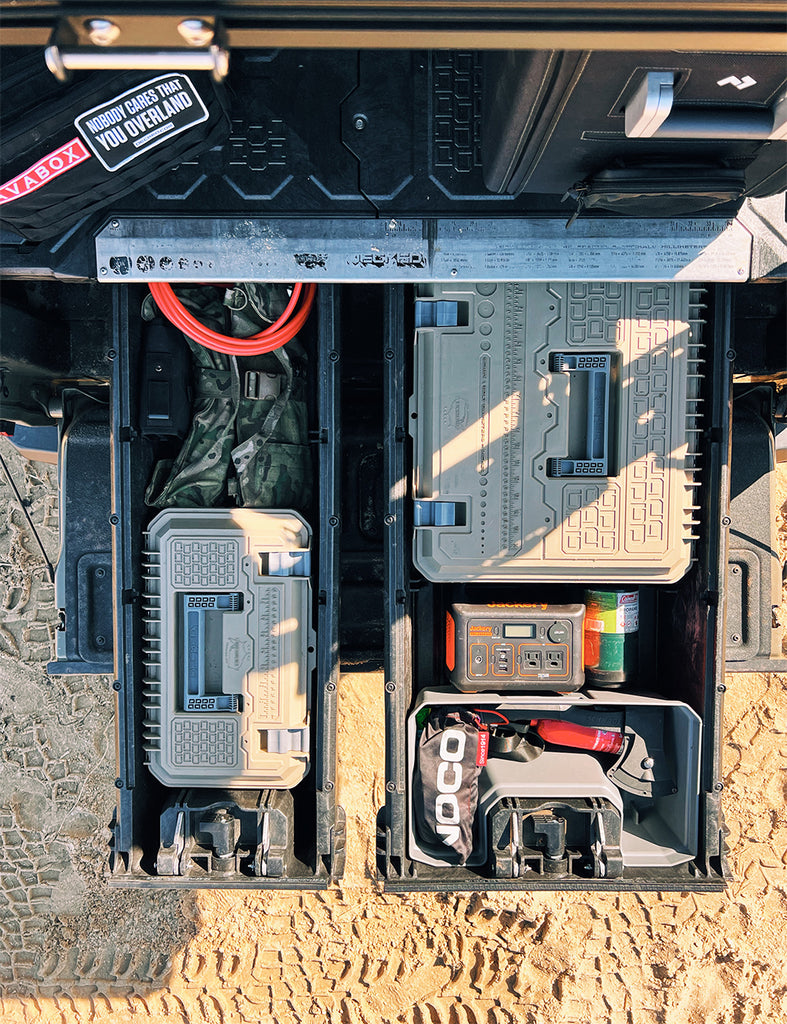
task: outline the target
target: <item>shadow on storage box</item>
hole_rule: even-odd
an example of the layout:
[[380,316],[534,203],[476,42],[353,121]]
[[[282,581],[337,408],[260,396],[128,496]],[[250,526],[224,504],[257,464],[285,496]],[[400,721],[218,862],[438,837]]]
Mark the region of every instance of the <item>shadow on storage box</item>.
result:
[[[707,293],[681,285],[571,284],[429,286],[388,290],[388,346],[395,353],[387,368],[387,480],[394,524],[387,537],[387,608],[390,642],[386,653],[387,801],[378,819],[379,870],[387,890],[528,888],[713,889],[723,887],[726,872],[721,835],[719,734],[724,672],[722,636],[726,539],[722,515],[728,504],[731,290],[721,285]],[[414,768],[422,708],[473,708],[493,739],[503,716],[526,729],[529,722],[546,718],[627,731],[645,711],[661,765],[650,771],[651,752],[645,751],[632,788],[659,776],[667,791],[631,792],[607,756],[551,745],[529,764],[479,754],[478,801],[472,854],[463,866],[450,848],[428,845],[414,819]],[[638,654],[630,672],[611,690],[599,690],[586,669],[585,689],[563,695],[547,676],[535,684],[478,682],[475,695],[451,688],[456,639],[445,612],[471,606],[509,610],[516,638],[531,605],[546,611],[584,601],[587,587],[622,586],[639,594]],[[572,549],[575,526],[593,518],[607,495],[636,490],[643,464],[665,466],[672,482],[662,494],[669,517],[662,552],[612,536],[609,551]],[[596,394],[557,358],[564,352],[613,355],[617,380],[604,360]],[[599,299],[594,308],[614,314],[584,346],[570,327],[591,322],[587,304]],[[659,462],[652,424],[663,400],[671,414],[659,424],[672,432],[669,460]],[[664,298],[660,308],[624,319],[648,294]],[[624,493],[612,527],[626,520],[628,541],[636,535]],[[458,758],[449,748],[436,788],[456,785],[449,763]],[[499,672],[507,678],[522,671],[512,644]],[[636,376],[648,368],[651,390],[640,408]],[[592,481],[575,462],[609,459]],[[552,829],[563,829],[563,843],[547,854]],[[535,837],[532,821],[552,820]],[[544,526],[527,533],[538,513]],[[627,336],[639,354],[624,351]]]
[[[215,503],[219,508],[155,511],[144,500],[156,462],[176,455],[181,439],[164,436],[151,420],[149,397],[144,325],[140,315],[145,289],[112,289],[115,350],[112,415],[116,570],[119,770],[117,812],[113,826],[112,881],[121,884],[203,885],[321,889],[343,871],[344,814],[335,801],[335,751],[338,611],[334,585],[338,570],[336,461],[338,457],[338,351],[336,294],[329,286],[321,288],[310,318],[299,337],[306,351],[306,395],[313,494],[303,508],[278,510],[236,509],[226,493]],[[252,402],[261,394],[253,360],[239,358],[241,393]],[[172,379],[174,397],[183,384],[178,373]],[[162,351],[156,350],[153,361],[162,366]],[[155,405],[170,399],[156,391]]]

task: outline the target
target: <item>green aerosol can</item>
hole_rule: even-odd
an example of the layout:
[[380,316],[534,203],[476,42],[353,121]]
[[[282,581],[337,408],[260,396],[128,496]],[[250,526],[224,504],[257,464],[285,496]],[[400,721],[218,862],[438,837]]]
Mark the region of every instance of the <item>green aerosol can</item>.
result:
[[592,686],[622,688],[636,681],[639,665],[639,593],[637,589],[618,587],[585,589],[584,599],[586,607],[585,622],[585,671],[587,683]]

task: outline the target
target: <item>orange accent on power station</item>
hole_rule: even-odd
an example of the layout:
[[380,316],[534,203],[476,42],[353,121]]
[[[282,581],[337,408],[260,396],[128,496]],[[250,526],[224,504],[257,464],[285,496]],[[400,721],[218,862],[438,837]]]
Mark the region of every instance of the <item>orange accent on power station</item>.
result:
[[455,623],[450,613],[446,612],[446,664],[449,671],[453,671],[455,666]]
[[495,608],[539,608],[542,610],[547,610],[549,604],[543,603],[489,603],[486,607]]

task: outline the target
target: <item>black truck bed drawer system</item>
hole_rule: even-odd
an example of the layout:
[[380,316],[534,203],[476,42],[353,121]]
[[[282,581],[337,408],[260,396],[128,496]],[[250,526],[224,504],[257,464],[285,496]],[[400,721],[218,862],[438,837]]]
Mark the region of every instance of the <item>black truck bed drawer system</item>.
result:
[[[438,4],[419,28],[400,5],[370,5],[366,22],[345,13],[346,50],[313,11],[252,5],[243,26],[220,4],[186,68],[179,18],[159,15],[170,66],[152,63],[142,20],[120,15],[106,56],[136,41],[136,71],[85,71],[99,50],[88,20],[0,4],[9,17],[0,78],[9,146],[0,189],[3,431],[58,428],[63,544],[55,588],[63,617],[50,672],[108,672],[117,700],[117,810],[112,830],[111,881],[121,885],[323,888],[343,874],[346,823],[336,784],[336,720],[341,664],[384,668],[386,795],[377,817],[377,875],[387,891],[480,889],[720,889],[726,882],[720,748],[725,672],[784,667],[772,505],[775,425],[785,414],[772,380],[783,372],[787,86],[766,4],[717,29],[716,53],[674,44],[682,15],[666,4],[639,47],[617,35],[599,4],[580,25],[567,4],[574,49],[560,49],[560,22],[514,10],[495,36],[484,9],[462,10],[449,27]],[[148,285],[165,281],[209,318],[218,294],[235,316],[250,299],[238,283],[282,284],[316,283],[315,305],[295,341],[260,361],[209,354],[158,318]],[[602,30],[617,53],[614,77],[597,38]],[[539,31],[540,49],[523,49],[524,31]],[[459,49],[474,24],[477,48]],[[394,46],[382,28],[402,31]]]

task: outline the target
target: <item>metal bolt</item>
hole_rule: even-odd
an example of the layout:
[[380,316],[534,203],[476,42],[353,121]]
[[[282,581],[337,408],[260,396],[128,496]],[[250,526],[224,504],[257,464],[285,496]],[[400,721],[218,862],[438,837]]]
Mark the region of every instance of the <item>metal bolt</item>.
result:
[[58,46],[47,46],[44,52],[45,62],[49,70],[60,83],[67,83],[70,79],[71,75],[70,71],[66,69]]
[[100,269],[100,273],[103,277],[104,276],[108,273],[107,268],[102,266]]
[[642,760],[641,765],[642,769],[649,770],[653,768],[655,763],[654,759],[651,757],[647,757]]
[[390,693],[394,693],[396,689],[396,685],[393,681],[388,681],[385,686],[386,692]]
[[332,682],[328,682],[326,686],[326,691],[332,693],[336,691],[336,684]]
[[396,789],[396,784],[392,781],[386,782],[386,792],[393,793]]
[[394,525],[395,519],[393,515],[388,514],[384,517],[384,521],[385,525],[390,526]]
[[736,575],[740,574],[740,567],[736,565],[733,565],[731,569],[732,575]]
[[154,368],[155,372],[159,373],[163,372],[163,366],[160,364],[156,364]]
[[95,636],[95,645],[98,647],[103,647],[106,643],[106,638],[100,634]]
[[328,521],[330,526],[336,528],[339,524],[339,518],[335,515],[330,517]]
[[185,19],[178,24],[178,31],[181,36],[189,46],[197,47],[206,46],[211,43],[214,37],[214,27],[202,19]]
[[121,33],[119,26],[110,20],[99,18],[94,18],[86,21],[85,25],[90,41],[97,46],[108,46],[115,42]]
[[733,633],[730,638],[730,639],[732,643],[737,644],[741,642],[741,637],[738,633]]
[[458,270],[457,268],[453,268],[451,271],[451,276],[455,276],[454,277],[458,275]]
[[113,220],[110,225],[111,229],[115,230],[119,229],[120,224],[118,220]]
[[367,115],[361,114],[357,114],[353,116],[353,124],[354,128],[358,131],[364,130],[368,123]]
[[229,53],[226,49],[213,45],[210,51],[213,55],[214,65],[211,75],[215,82],[222,82],[228,73],[229,67]]
[[329,357],[330,361],[334,362],[338,361],[339,357],[339,353],[337,351],[333,350],[329,353]]
[[715,784],[714,789],[718,792],[720,792],[724,789],[723,784],[719,782]]
[[105,577],[106,573],[105,569],[99,567],[96,569],[95,574],[96,578],[101,579]]
[[109,523],[114,526],[119,524],[119,517],[115,514],[111,514],[109,518]]
[[390,361],[391,360],[393,360],[394,356],[394,351],[390,349],[386,349],[384,354],[385,358]]
[[732,361],[735,359],[736,355],[736,351],[731,349],[726,352],[726,357],[728,361]]
[[110,349],[107,353],[107,357],[110,361],[115,359],[117,354],[115,349]]
[[122,685],[120,681],[116,679],[113,683],[113,690],[117,692],[118,692],[122,689]]
[[120,789],[124,788],[124,784],[122,779],[118,777],[115,781],[115,788]]
[[730,517],[726,516],[724,516],[721,521],[721,524],[726,527],[730,525],[731,521]]
[[324,791],[327,792],[332,792],[334,787],[334,783],[331,781],[326,781],[324,785]]

